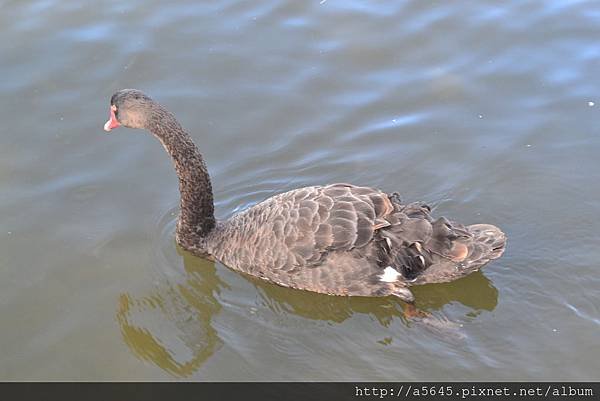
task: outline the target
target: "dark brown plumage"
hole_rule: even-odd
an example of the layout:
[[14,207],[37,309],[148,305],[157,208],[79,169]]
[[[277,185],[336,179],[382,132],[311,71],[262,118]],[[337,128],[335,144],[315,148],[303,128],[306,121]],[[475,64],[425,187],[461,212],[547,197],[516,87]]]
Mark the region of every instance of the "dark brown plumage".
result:
[[387,194],[376,189],[345,184],[305,187],[274,196],[224,221],[215,221],[211,182],[203,159],[191,139],[171,113],[140,91],[125,89],[115,93],[111,99],[111,119],[104,125],[107,132],[121,125],[133,128],[147,129],[158,138],[172,158],[179,180],[181,214],[177,223],[176,240],[182,247],[197,255],[214,257],[231,268],[283,286],[335,295],[356,296],[395,296],[410,303],[415,299],[408,287],[413,285],[451,281],[469,274],[502,255],[506,240],[505,235],[495,226],[484,224],[464,226],[441,217],[434,220],[427,205],[420,203],[403,204],[397,194]]

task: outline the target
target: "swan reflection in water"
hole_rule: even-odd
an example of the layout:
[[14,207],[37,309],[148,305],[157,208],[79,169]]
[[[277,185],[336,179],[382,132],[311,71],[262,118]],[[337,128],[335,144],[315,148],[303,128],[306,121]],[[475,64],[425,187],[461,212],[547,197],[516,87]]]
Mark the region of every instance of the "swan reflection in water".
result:
[[[171,375],[182,378],[189,377],[203,365],[224,343],[213,326],[213,320],[222,309],[219,298],[226,297],[230,287],[218,276],[217,269],[226,267],[216,266],[214,262],[197,257],[178,249],[185,268],[185,278],[179,283],[163,283],[153,293],[138,299],[125,293],[120,296],[116,316],[125,343],[138,358],[151,362]],[[357,314],[367,314],[386,328],[396,319],[402,321],[409,330],[424,327],[439,332],[441,337],[461,337],[459,325],[439,316],[444,305],[457,302],[468,308],[466,318],[474,318],[482,311],[491,311],[497,306],[498,291],[481,272],[476,272],[455,282],[414,287],[418,306],[428,316],[419,318],[407,318],[405,312],[406,304],[394,298],[337,297],[284,288],[251,277],[245,276],[256,288],[260,301],[252,296],[250,309],[266,308],[276,315],[290,314],[313,320],[325,321],[331,324],[339,324]],[[377,341],[385,346],[391,343],[391,337],[386,337],[385,341]]]
[[153,363],[175,377],[187,377],[194,373],[223,343],[211,323],[213,317],[220,311],[221,307],[215,296],[225,284],[217,276],[214,262],[191,256],[190,254],[180,251],[183,258],[185,270],[185,281],[181,283],[163,283],[153,293],[141,298],[135,298],[128,294],[121,294],[116,315],[124,341],[137,357]]

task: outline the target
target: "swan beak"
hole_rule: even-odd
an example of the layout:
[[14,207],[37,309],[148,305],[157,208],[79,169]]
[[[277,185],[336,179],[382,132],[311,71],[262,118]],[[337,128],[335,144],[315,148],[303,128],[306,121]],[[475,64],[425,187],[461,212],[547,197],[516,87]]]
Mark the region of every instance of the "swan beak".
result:
[[104,130],[108,132],[112,131],[111,130],[120,126],[120,124],[117,119],[115,115],[115,112],[116,108],[113,104],[110,109],[110,117],[108,121],[104,124]]

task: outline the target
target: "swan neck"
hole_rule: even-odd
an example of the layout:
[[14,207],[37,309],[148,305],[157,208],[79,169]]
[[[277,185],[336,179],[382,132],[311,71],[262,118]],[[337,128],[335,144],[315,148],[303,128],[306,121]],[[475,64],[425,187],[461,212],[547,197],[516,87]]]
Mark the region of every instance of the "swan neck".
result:
[[180,201],[180,214],[177,226],[177,239],[183,246],[187,243],[197,243],[198,239],[206,236],[215,226],[213,195],[211,181],[203,158],[189,135],[183,129],[170,112],[160,108],[154,115],[150,130],[160,141],[165,149],[171,156],[179,181]]

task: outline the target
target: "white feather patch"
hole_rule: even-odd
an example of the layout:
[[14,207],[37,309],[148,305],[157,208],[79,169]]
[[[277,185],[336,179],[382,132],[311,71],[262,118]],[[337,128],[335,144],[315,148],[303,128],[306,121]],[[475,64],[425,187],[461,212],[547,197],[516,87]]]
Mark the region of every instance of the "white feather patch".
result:
[[385,268],[383,273],[380,277],[380,281],[385,282],[391,283],[397,281],[397,280],[400,275],[400,273],[396,270],[390,266],[389,266]]

